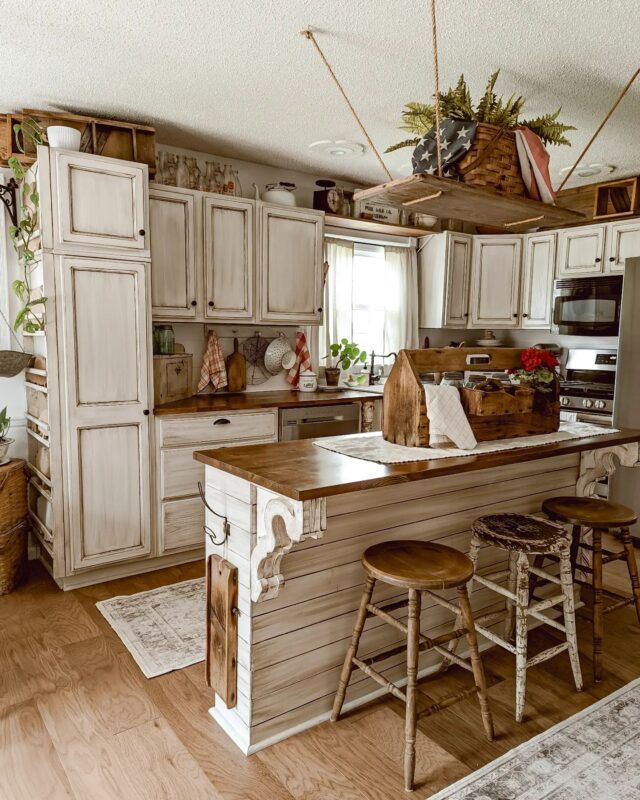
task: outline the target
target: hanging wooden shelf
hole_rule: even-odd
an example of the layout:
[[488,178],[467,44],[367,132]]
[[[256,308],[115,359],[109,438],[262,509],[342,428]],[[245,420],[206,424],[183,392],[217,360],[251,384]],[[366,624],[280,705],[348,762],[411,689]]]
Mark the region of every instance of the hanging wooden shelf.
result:
[[555,227],[563,225],[578,224],[586,219],[582,213],[533,200],[516,197],[476,187],[449,179],[423,174],[418,174],[354,192],[354,201],[373,201],[439,217],[461,220],[481,225],[503,228],[507,231],[520,231],[535,227]]

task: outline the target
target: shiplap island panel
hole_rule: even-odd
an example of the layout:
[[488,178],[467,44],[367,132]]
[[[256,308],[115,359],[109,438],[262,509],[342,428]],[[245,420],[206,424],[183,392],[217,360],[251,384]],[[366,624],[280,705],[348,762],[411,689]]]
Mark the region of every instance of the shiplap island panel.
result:
[[[328,718],[365,577],[359,558],[366,548],[378,542],[406,538],[440,542],[467,552],[472,521],[480,515],[505,511],[536,514],[545,499],[557,495],[592,495],[597,481],[621,464],[637,465],[640,431],[625,432],[482,456],[386,466],[338,455],[305,441],[203,451],[194,457],[206,464],[207,554],[217,553],[238,568],[237,704],[229,709],[218,696],[210,713],[244,753],[251,753]],[[402,643],[402,633],[375,618],[367,621],[361,641],[361,657],[367,657]],[[421,631],[431,636],[441,634],[454,623],[448,611],[424,602]],[[347,692],[347,708],[381,695],[381,689],[363,674],[356,673]],[[500,609],[500,598],[482,587],[472,593],[473,610],[484,613]],[[389,680],[401,683],[406,667],[402,653],[376,665]],[[490,547],[481,553],[479,573],[501,568],[501,553]],[[400,600],[401,590],[378,584],[373,602]],[[420,676],[439,668],[439,656],[432,651],[420,656]],[[406,618],[406,608],[393,612],[398,619]],[[227,538],[221,517],[228,521]]]

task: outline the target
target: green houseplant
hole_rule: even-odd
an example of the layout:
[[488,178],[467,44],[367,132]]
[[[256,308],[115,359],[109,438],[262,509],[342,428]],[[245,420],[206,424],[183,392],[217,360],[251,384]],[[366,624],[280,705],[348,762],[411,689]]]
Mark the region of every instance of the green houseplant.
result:
[[[474,105],[464,75],[461,75],[455,87],[439,93],[439,107],[441,120],[448,118],[490,124],[509,130],[518,127],[526,127],[541,138],[544,144],[563,145],[571,146],[564,133],[576,128],[558,121],[561,110],[526,120],[520,119],[526,98],[514,94],[506,99],[495,94],[494,88],[500,72],[498,69],[489,79],[484,92],[478,103]],[[386,152],[391,152],[405,147],[416,147],[423,136],[435,126],[435,105],[418,102],[408,102],[402,113],[402,124],[399,128],[413,136],[387,148]]]
[[359,363],[364,363],[366,360],[366,352],[360,349],[356,342],[351,342],[346,338],[342,338],[339,343],[333,343],[329,345],[330,353],[323,358],[327,359],[331,359],[335,362],[324,369],[328,386],[337,386],[339,381],[341,370],[348,370],[352,364]]
[[10,446],[14,440],[7,437],[11,422],[11,418],[7,415],[7,406],[0,411],[0,465],[8,462],[8,458],[7,454]]

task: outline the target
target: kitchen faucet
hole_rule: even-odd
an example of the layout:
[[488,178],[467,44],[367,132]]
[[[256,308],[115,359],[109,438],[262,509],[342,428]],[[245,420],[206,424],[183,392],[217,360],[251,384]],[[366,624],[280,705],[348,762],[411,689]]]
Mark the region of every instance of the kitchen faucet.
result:
[[[376,355],[373,350],[370,355],[371,356],[371,360],[369,376],[369,386],[373,386],[375,384],[380,380],[380,376],[374,376],[374,366]],[[393,351],[385,355],[380,354],[376,354],[378,358],[383,359],[391,357],[397,358],[397,353]]]

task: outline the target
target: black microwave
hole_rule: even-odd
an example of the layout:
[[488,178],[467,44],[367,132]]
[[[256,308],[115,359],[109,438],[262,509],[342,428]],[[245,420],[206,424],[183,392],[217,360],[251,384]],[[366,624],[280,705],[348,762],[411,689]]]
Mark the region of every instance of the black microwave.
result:
[[623,276],[561,279],[554,281],[552,325],[552,332],[564,335],[603,336],[618,336],[619,332]]

